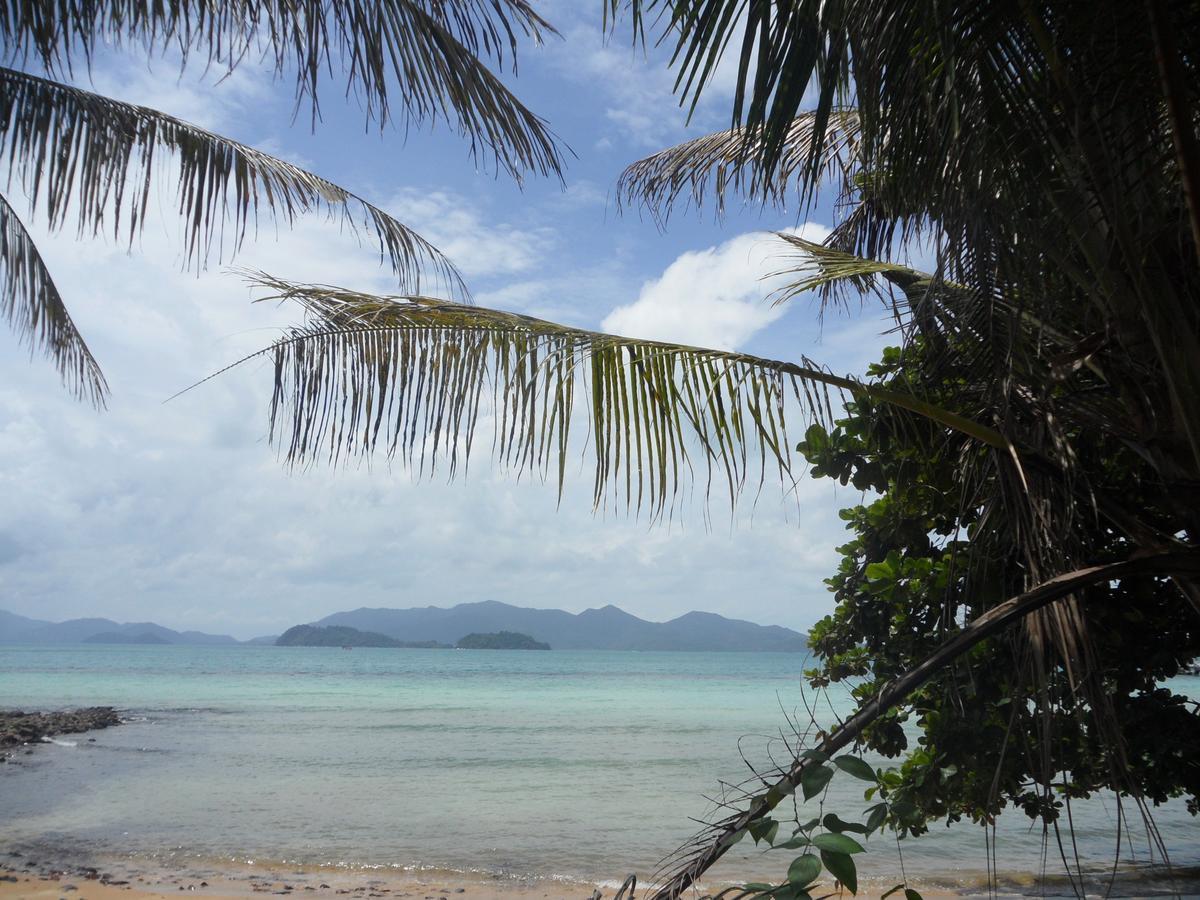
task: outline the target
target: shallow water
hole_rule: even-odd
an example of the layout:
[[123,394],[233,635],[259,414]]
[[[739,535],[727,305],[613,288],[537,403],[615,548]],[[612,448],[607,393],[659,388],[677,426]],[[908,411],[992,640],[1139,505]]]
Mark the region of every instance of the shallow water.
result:
[[[133,721],[83,739],[67,736],[0,770],[0,846],[129,855],[150,860],[285,860],[293,863],[436,868],[586,879],[618,879],[627,872],[652,873],[659,859],[690,836],[722,779],[739,782],[749,774],[738,747],[759,766],[768,762],[768,742],[800,702],[804,657],[794,654],[549,652],[234,647],[222,648],[90,645],[50,648],[0,646],[0,707],[119,706]],[[985,835],[967,823],[901,843],[908,876],[950,884],[978,884],[987,866]],[[1005,874],[1020,884],[1042,869],[1043,839],[1018,811],[1002,816],[997,854]],[[1111,799],[1075,807],[1080,854],[1097,867],[1112,859],[1116,809]],[[1200,824],[1176,803],[1156,812],[1175,864],[1200,865]],[[780,876],[787,859],[757,852],[746,840],[713,874],[727,880]],[[901,865],[894,842],[860,857],[863,873],[892,884]],[[833,780],[827,805],[844,815],[862,806],[862,784],[842,775]],[[836,696],[817,715],[824,724],[850,707]],[[1145,838],[1129,845],[1129,866],[1148,861]],[[1175,689],[1197,696],[1200,679],[1178,679]],[[1053,846],[1046,870],[1062,871]]]

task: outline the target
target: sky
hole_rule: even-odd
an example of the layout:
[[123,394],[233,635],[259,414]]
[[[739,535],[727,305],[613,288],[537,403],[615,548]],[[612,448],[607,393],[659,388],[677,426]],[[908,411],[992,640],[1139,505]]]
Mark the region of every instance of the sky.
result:
[[[573,611],[609,604],[660,622],[694,609],[802,630],[833,608],[823,580],[833,573],[845,532],[836,511],[861,499],[851,490],[805,477],[789,492],[770,482],[757,501],[705,510],[696,502],[671,521],[656,523],[618,509],[592,510],[590,472],[571,471],[561,503],[554,486],[503,472],[478,453],[465,478],[425,481],[386,461],[289,471],[266,437],[271,375],[265,364],[245,365],[169,402],[180,389],[271,341],[300,317],[289,308],[259,303],[234,266],[383,294],[396,288],[376,249],[317,216],[279,227],[266,216],[235,258],[214,259],[200,273],[186,268],[173,186],[167,171],[154,187],[151,218],[133,245],[47,230],[45,218],[17,193],[8,197],[33,234],[76,322],[104,370],[113,394],[104,412],[72,400],[49,362],[0,327],[0,609],[48,620],[95,616],[252,637],[360,606],[408,607],[488,600]],[[306,110],[295,116],[293,84],[250,61],[225,78],[128,52],[103,53],[80,86],[165,111],[313,170],[375,202],[445,251],[466,278],[475,302],[578,326],[787,359],[807,356],[838,372],[861,373],[887,343],[888,318],[878,304],[820,315],[811,297],[774,308],[768,301],[784,248],[769,232],[790,229],[819,240],[836,221],[830,196],[803,212],[732,203],[720,221],[709,210],[679,209],[662,228],[646,213],[616,208],[613,186],[625,165],[681,140],[729,126],[732,70],[723,66],[689,123],[672,92],[673,76],[661,51],[602,34],[599,4],[557,0],[537,7],[562,35],[521,49],[518,75],[505,79],[571,150],[563,183],[530,177],[521,186],[470,157],[466,143],[449,128],[377,128],[339,85],[327,82],[316,128]]]

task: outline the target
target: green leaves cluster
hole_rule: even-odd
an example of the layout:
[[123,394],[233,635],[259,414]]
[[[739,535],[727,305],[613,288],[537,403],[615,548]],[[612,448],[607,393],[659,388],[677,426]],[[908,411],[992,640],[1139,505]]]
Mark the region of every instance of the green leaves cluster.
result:
[[[826,873],[852,895],[858,893],[858,872],[854,856],[866,851],[866,847],[854,835],[859,835],[863,840],[883,827],[891,812],[887,802],[880,802],[867,810],[867,820],[861,823],[845,821],[832,811],[803,822],[796,821],[792,835],[779,840],[780,822],[772,818],[761,818],[749,824],[746,830],[756,844],[765,843],[772,850],[803,850],[789,865],[786,880],[780,884],[752,883],[744,886],[744,890],[754,896],[784,900],[812,900],[822,873]],[[880,788],[882,775],[859,757],[843,754],[831,760],[818,750],[808,750],[801,754],[810,761],[801,773],[800,786],[804,801],[809,801],[823,794],[831,780],[839,771],[872,784],[871,792]],[[901,885],[912,894],[909,900],[920,900],[920,894]]]

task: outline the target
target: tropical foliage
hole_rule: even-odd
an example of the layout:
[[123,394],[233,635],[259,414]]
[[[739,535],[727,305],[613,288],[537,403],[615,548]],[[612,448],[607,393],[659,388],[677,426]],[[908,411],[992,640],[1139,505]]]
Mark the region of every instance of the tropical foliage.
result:
[[[418,291],[427,283],[465,297],[465,288],[451,262],[415,232],[363,198],[285,161],[152,109],[123,103],[65,83],[79,68],[89,69],[104,48],[136,46],[142,51],[229,73],[250,58],[266,58],[277,76],[294,80],[297,106],[308,105],[316,125],[321,84],[335,72],[363,102],[368,118],[382,126],[394,118],[410,124],[445,122],[465,136],[474,155],[515,177],[560,173],[561,150],[545,124],[519,102],[487,66],[489,58],[502,67],[514,60],[520,37],[538,41],[552,30],[525,0],[396,0],[381,7],[373,3],[196,2],[185,0],[156,4],[111,0],[64,4],[33,0],[8,5],[0,19],[0,140],[9,184],[27,196],[31,211],[44,213],[49,227],[132,242],[144,225],[159,160],[172,159],[187,264],[201,268],[213,256],[229,259],[262,212],[287,225],[306,212],[322,213],[347,228],[372,235],[403,290]],[[0,196],[0,230],[3,234],[0,311],[26,344],[52,358],[70,391],[101,406],[108,387],[26,228],[9,202]]]
[[[904,757],[890,795],[910,808],[898,829],[919,834],[931,819],[990,821],[1008,804],[1024,808],[1030,816],[1053,823],[1071,802],[1104,788],[1153,805],[1183,793],[1194,810],[1200,802],[1200,765],[1189,748],[1200,743],[1200,709],[1161,685],[1200,655],[1200,620],[1180,616],[1176,589],[1160,579],[1089,585],[1077,594],[1089,616],[1095,653],[1086,672],[1073,673],[1058,665],[1035,684],[1022,676],[1024,643],[1005,633],[978,644],[956,665],[945,669],[864,731],[864,743],[879,754]],[[913,427],[868,398],[853,402],[832,432],[813,425],[800,446],[816,477],[835,478],[872,498],[841,512],[852,537],[842,548],[840,569],[827,582],[837,602],[835,612],[814,625],[809,639],[821,665],[807,674],[815,689],[846,681],[858,698],[869,699],[893,678],[915,666],[964,625],[1022,588],[1023,574],[1000,507],[963,509],[960,503],[962,454],[974,452],[964,441],[948,440],[935,426]],[[1135,456],[1105,432],[1080,435],[1075,446],[1104,464],[1097,468],[1112,488],[1128,488]],[[1090,556],[1100,563],[1127,558],[1133,550],[1128,538],[1095,524],[1087,537]],[[924,351],[918,342],[906,355],[892,347],[870,375],[893,381]],[[1039,784],[1041,761],[1049,755],[1067,777],[1058,785]],[[1168,519],[1150,497],[1134,497],[1137,506],[1156,518]],[[1036,719],[1049,709],[1055,716],[1052,730]],[[1095,691],[1078,691],[1080,681],[1094,682]],[[1123,724],[1119,735],[1106,732],[1114,720]],[[916,725],[916,743],[906,734],[905,725]],[[1104,710],[1090,707],[1097,697],[1104,698]]]

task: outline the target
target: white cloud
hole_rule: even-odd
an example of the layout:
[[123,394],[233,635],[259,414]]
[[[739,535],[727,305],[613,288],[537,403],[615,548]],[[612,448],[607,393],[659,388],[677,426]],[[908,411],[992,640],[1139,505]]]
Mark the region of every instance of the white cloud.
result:
[[106,57],[105,64],[94,71],[89,81],[81,81],[80,86],[119,100],[151,108],[212,131],[228,133],[236,119],[249,108],[260,106],[272,97],[272,76],[269,71],[248,63],[221,77],[221,73],[202,73],[203,66],[193,66],[181,75],[179,60],[173,57],[135,62],[126,57]]
[[443,191],[422,191],[408,189],[399,193],[386,207],[396,218],[413,228],[450,258],[466,278],[515,275],[532,269],[554,245],[555,233],[547,228],[525,229],[503,221],[485,220],[479,208],[461,195]]
[[[602,329],[626,336],[717,348],[735,350],[785,312],[783,307],[772,307],[766,299],[784,280],[774,274],[779,268],[780,242],[767,233],[756,232],[738,236],[716,247],[684,253],[671,263],[658,279],[645,283],[636,302],[615,308],[603,321]],[[793,232],[813,241],[823,240],[830,231],[822,225],[808,223]]]

